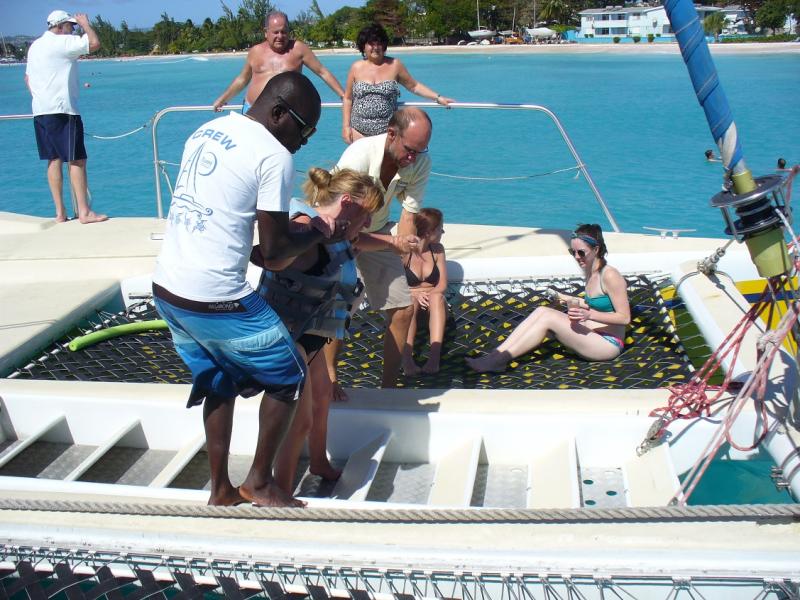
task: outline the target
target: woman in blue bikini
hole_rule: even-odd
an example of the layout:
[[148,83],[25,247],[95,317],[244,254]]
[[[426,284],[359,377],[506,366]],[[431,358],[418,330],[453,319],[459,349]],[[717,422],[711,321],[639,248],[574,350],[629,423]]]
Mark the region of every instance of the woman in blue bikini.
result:
[[630,309],[625,280],[617,269],[607,264],[605,258],[607,251],[600,226],[595,224],[585,224],[579,226],[571,236],[569,252],[584,272],[585,280],[585,294],[583,298],[556,293],[558,301],[568,307],[567,312],[548,307],[538,307],[495,349],[484,356],[466,359],[469,366],[478,372],[499,371],[505,370],[507,363],[539,346],[547,335],[554,335],[563,344],[590,361],[612,360],[620,354],[624,346],[625,328],[630,323]]

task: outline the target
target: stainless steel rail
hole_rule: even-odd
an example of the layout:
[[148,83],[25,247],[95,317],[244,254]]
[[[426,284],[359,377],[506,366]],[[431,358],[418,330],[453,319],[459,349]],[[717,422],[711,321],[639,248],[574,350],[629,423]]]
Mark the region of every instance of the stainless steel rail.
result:
[[[410,102],[399,104],[403,106],[414,106],[428,109],[437,108],[458,109],[530,110],[544,113],[549,117],[559,132],[563,140],[576,162],[576,166],[582,174],[599,204],[614,231],[621,232],[619,225],[611,212],[566,131],[558,118],[552,111],[545,107],[533,104],[468,103],[453,103],[446,107],[430,102]],[[163,109],[154,116],[152,124],[152,131],[154,166],[156,189],[157,214],[159,218],[163,218],[162,193],[159,172],[161,165],[158,148],[158,138],[157,129],[161,118],[170,113],[179,112],[211,111],[214,107],[210,106],[176,106]],[[322,103],[322,108],[341,108],[342,102]],[[241,110],[242,105],[227,105],[225,109]]]
[[[32,120],[35,116],[32,114],[13,114],[11,115],[0,115],[0,121],[23,120]],[[72,207],[74,216],[78,216],[78,205],[74,190],[71,184],[71,179],[69,169],[67,169],[67,175],[70,179],[70,183],[69,187]],[[87,194],[91,199],[91,194],[87,184]]]

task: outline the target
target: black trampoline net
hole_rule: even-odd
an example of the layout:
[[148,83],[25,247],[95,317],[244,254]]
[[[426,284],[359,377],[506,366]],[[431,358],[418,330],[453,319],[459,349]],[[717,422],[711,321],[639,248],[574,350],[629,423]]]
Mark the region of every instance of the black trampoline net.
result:
[[[687,381],[693,368],[683,344],[676,333],[669,312],[676,307],[666,305],[660,290],[667,284],[642,276],[627,276],[632,321],[627,330],[624,351],[613,361],[589,362],[568,351],[554,339],[548,339],[536,350],[513,361],[504,373],[477,374],[466,366],[465,357],[483,354],[498,345],[535,307],[549,303],[543,293],[549,286],[574,296],[582,289],[582,280],[572,279],[513,281],[451,285],[447,295],[450,312],[445,331],[440,373],[411,377],[401,376],[399,386],[412,388],[545,389],[577,389],[592,388],[621,389],[661,387]],[[131,322],[158,319],[152,302],[142,302],[119,314],[99,312],[93,326],[65,338],[10,376],[14,378],[111,382],[190,383],[190,374],[175,352],[168,330],[150,331],[113,338],[74,352],[66,348],[71,339],[86,332]],[[340,384],[354,388],[378,388],[381,379],[384,320],[382,314],[365,305],[353,320],[350,337],[344,343],[337,368]],[[423,319],[419,328],[415,345],[415,356],[419,365],[427,359],[428,331]]]

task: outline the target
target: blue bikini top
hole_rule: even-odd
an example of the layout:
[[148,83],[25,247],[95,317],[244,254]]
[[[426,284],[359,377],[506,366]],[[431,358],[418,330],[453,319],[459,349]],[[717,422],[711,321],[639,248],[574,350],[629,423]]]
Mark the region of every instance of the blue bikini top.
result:
[[602,275],[603,269],[601,269],[599,273],[599,278],[600,288],[603,293],[597,296],[592,297],[585,293],[585,300],[590,309],[596,310],[600,312],[614,312],[614,307],[609,295],[605,292]]

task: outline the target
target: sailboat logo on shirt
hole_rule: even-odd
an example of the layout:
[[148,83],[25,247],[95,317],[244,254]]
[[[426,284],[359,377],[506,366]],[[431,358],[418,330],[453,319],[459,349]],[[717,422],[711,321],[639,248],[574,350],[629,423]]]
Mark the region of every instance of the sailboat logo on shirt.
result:
[[208,220],[213,214],[213,209],[207,207],[198,202],[195,198],[197,191],[197,178],[207,176],[214,172],[217,166],[217,157],[212,151],[205,151],[205,142],[193,152],[181,166],[173,194],[169,215],[170,222],[176,226],[182,225],[191,233],[205,231]]

